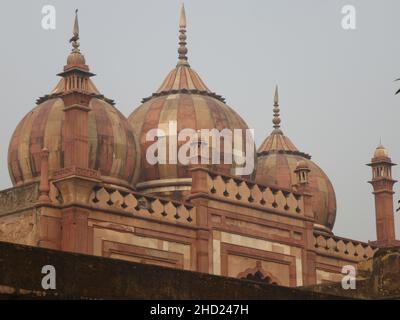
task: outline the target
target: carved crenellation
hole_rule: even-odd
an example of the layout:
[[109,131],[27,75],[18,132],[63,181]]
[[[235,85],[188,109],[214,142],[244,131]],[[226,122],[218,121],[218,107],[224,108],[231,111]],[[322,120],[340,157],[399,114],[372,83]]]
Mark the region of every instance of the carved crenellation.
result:
[[0,215],[6,214],[25,209],[33,206],[37,202],[39,194],[39,187],[38,183],[34,183],[26,185],[12,188],[4,190],[0,192]]
[[196,222],[196,216],[194,207],[190,204],[142,194],[119,189],[102,186],[96,186],[92,192],[90,199],[91,204],[95,207],[105,209],[114,209],[126,212],[135,215],[160,218],[176,222],[195,224]]
[[326,255],[339,256],[345,259],[360,261],[372,258],[377,248],[366,243],[356,241],[337,237],[319,234],[314,234],[314,245],[318,253],[322,253]]
[[304,209],[303,198],[301,194],[290,191],[269,186],[264,186],[247,180],[209,172],[207,177],[208,183],[208,189],[209,193],[216,197],[248,205],[255,205],[270,209],[274,209],[294,214],[304,214]]

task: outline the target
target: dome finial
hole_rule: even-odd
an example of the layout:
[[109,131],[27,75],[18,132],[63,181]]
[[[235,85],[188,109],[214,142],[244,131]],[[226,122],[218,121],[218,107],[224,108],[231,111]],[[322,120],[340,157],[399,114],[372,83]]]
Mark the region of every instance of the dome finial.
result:
[[277,133],[281,133],[280,126],[281,121],[280,117],[279,98],[278,87],[277,84],[275,88],[274,101],[274,106],[273,111],[274,113],[273,118],[274,132]]
[[279,98],[278,87],[277,84],[275,88],[274,101],[274,106],[279,106]]
[[186,61],[188,60],[187,55],[188,50],[186,46],[187,42],[186,41],[187,38],[186,33],[186,25],[187,27],[186,20],[186,16],[184,3],[182,2],[180,15],[179,28],[179,47],[178,51],[179,55],[179,60],[178,65],[185,65],[189,66],[188,62]]
[[184,2],[182,1],[181,5],[180,20],[179,27],[182,28],[186,28],[186,16]]

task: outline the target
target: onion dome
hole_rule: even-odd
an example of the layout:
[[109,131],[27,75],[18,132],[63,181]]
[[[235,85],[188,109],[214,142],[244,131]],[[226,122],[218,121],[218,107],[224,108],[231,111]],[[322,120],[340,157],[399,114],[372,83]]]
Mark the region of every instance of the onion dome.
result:
[[335,222],[336,212],[336,199],[333,187],[328,177],[320,167],[311,160],[311,156],[298,150],[288,137],[284,135],[280,127],[281,122],[279,104],[278,89],[276,88],[275,93],[274,104],[273,131],[265,140],[257,151],[256,180],[259,184],[274,185],[283,188],[289,189],[297,184],[296,172],[300,169],[304,169],[309,170],[308,179],[308,187],[313,196],[312,197],[313,208],[315,220],[315,228],[324,231],[331,231]]
[[[231,108],[225,102],[224,98],[211,91],[196,72],[191,67],[188,63],[186,41],[186,16],[184,6],[182,4],[179,27],[179,59],[177,65],[167,76],[157,91],[147,98],[143,99],[142,103],[128,118],[140,142],[142,167],[140,182],[137,187],[148,192],[165,191],[175,191],[190,190],[191,183],[189,166],[179,163],[150,165],[146,159],[146,151],[153,142],[146,141],[146,134],[152,129],[159,128],[164,130],[167,141],[167,150],[169,146],[169,138],[175,134],[169,131],[169,123],[175,122],[178,134],[184,129],[192,129],[196,131],[203,129],[216,129],[220,131],[224,129],[240,129],[244,131],[249,128],[242,118]],[[210,165],[211,169],[223,173],[234,174],[235,164],[223,164],[223,158],[220,165]],[[239,152],[246,152],[245,145]],[[178,148],[184,143],[179,141]]]
[[[82,157],[88,160],[88,168],[99,171],[103,181],[128,187],[134,184],[138,175],[138,162],[136,149],[138,143],[127,120],[115,107],[113,101],[106,98],[100,93],[90,78],[95,75],[90,72],[79,47],[79,30],[78,19],[76,14],[73,35],[70,41],[73,48],[63,72],[59,74],[62,78],[51,93],[37,100],[37,106],[26,115],[18,125],[13,134],[9,145],[8,158],[9,171],[13,185],[20,185],[40,180],[40,156],[42,148],[47,148],[49,152],[49,175],[66,166],[65,161],[68,150],[67,133],[74,129],[66,128],[65,114],[71,103],[79,97],[88,108],[87,130],[81,140],[83,144],[88,143],[88,154]],[[69,159],[75,155],[68,154]],[[83,124],[77,122],[77,127]]]

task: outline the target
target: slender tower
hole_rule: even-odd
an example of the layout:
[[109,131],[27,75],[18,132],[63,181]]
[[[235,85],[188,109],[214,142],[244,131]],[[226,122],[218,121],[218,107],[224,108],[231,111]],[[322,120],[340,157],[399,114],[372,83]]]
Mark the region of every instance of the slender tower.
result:
[[64,163],[65,167],[70,167],[75,166],[83,168],[87,168],[89,164],[88,153],[88,114],[90,110],[88,105],[91,98],[88,92],[89,78],[95,75],[90,73],[84,57],[80,51],[79,35],[78,10],[76,10],[73,31],[73,36],[70,41],[72,45],[72,51],[68,57],[67,64],[59,75],[65,79],[65,85],[64,89],[65,93],[63,97],[65,108],[64,107],[65,115],[64,138],[63,144],[64,150]]
[[377,241],[373,242],[379,247],[387,247],[400,245],[395,236],[394,214],[393,203],[393,193],[394,195],[393,186],[397,181],[392,178],[391,168],[395,165],[391,160],[387,151],[381,143],[376,149],[373,157],[368,165],[368,166],[372,167],[372,180],[368,182],[373,186],[375,199],[376,228],[377,232]]

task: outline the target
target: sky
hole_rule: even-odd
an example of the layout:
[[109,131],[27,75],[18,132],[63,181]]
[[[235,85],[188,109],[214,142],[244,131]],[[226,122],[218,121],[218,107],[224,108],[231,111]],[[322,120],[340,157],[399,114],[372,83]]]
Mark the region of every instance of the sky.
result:
[[[400,145],[398,123],[400,119],[400,96],[394,95],[400,85],[393,80],[400,77],[400,0],[328,0],[185,0],[188,25],[189,63],[201,76],[210,89],[224,96],[228,104],[238,112],[254,131],[258,146],[272,129],[272,104],[275,84],[279,84],[282,126],[284,132],[301,151],[311,154],[313,159],[328,175],[335,189],[337,200],[337,217],[334,229],[336,235],[364,241],[376,239],[373,190],[367,182],[371,176],[371,169],[366,166],[380,140],[387,147],[394,162],[400,162]],[[177,61],[179,0],[87,0],[83,1],[1,0],[0,27],[2,47],[0,51],[0,130],[0,189],[9,188],[11,184],[7,168],[7,151],[10,138],[19,121],[33,108],[38,97],[50,92],[58,80],[56,74],[62,70],[69,52],[75,8],[79,8],[81,50],[96,76],[93,81],[104,95],[115,100],[119,109],[127,116],[140,104],[141,99],[154,92]],[[42,28],[42,7],[51,4],[56,8],[56,28],[48,31]],[[346,30],[342,28],[342,7],[351,4],[356,10],[356,29]],[[400,187],[396,184],[394,199],[397,207]],[[396,213],[396,227],[400,238],[400,217]],[[400,169],[394,166],[393,176],[400,179]]]

